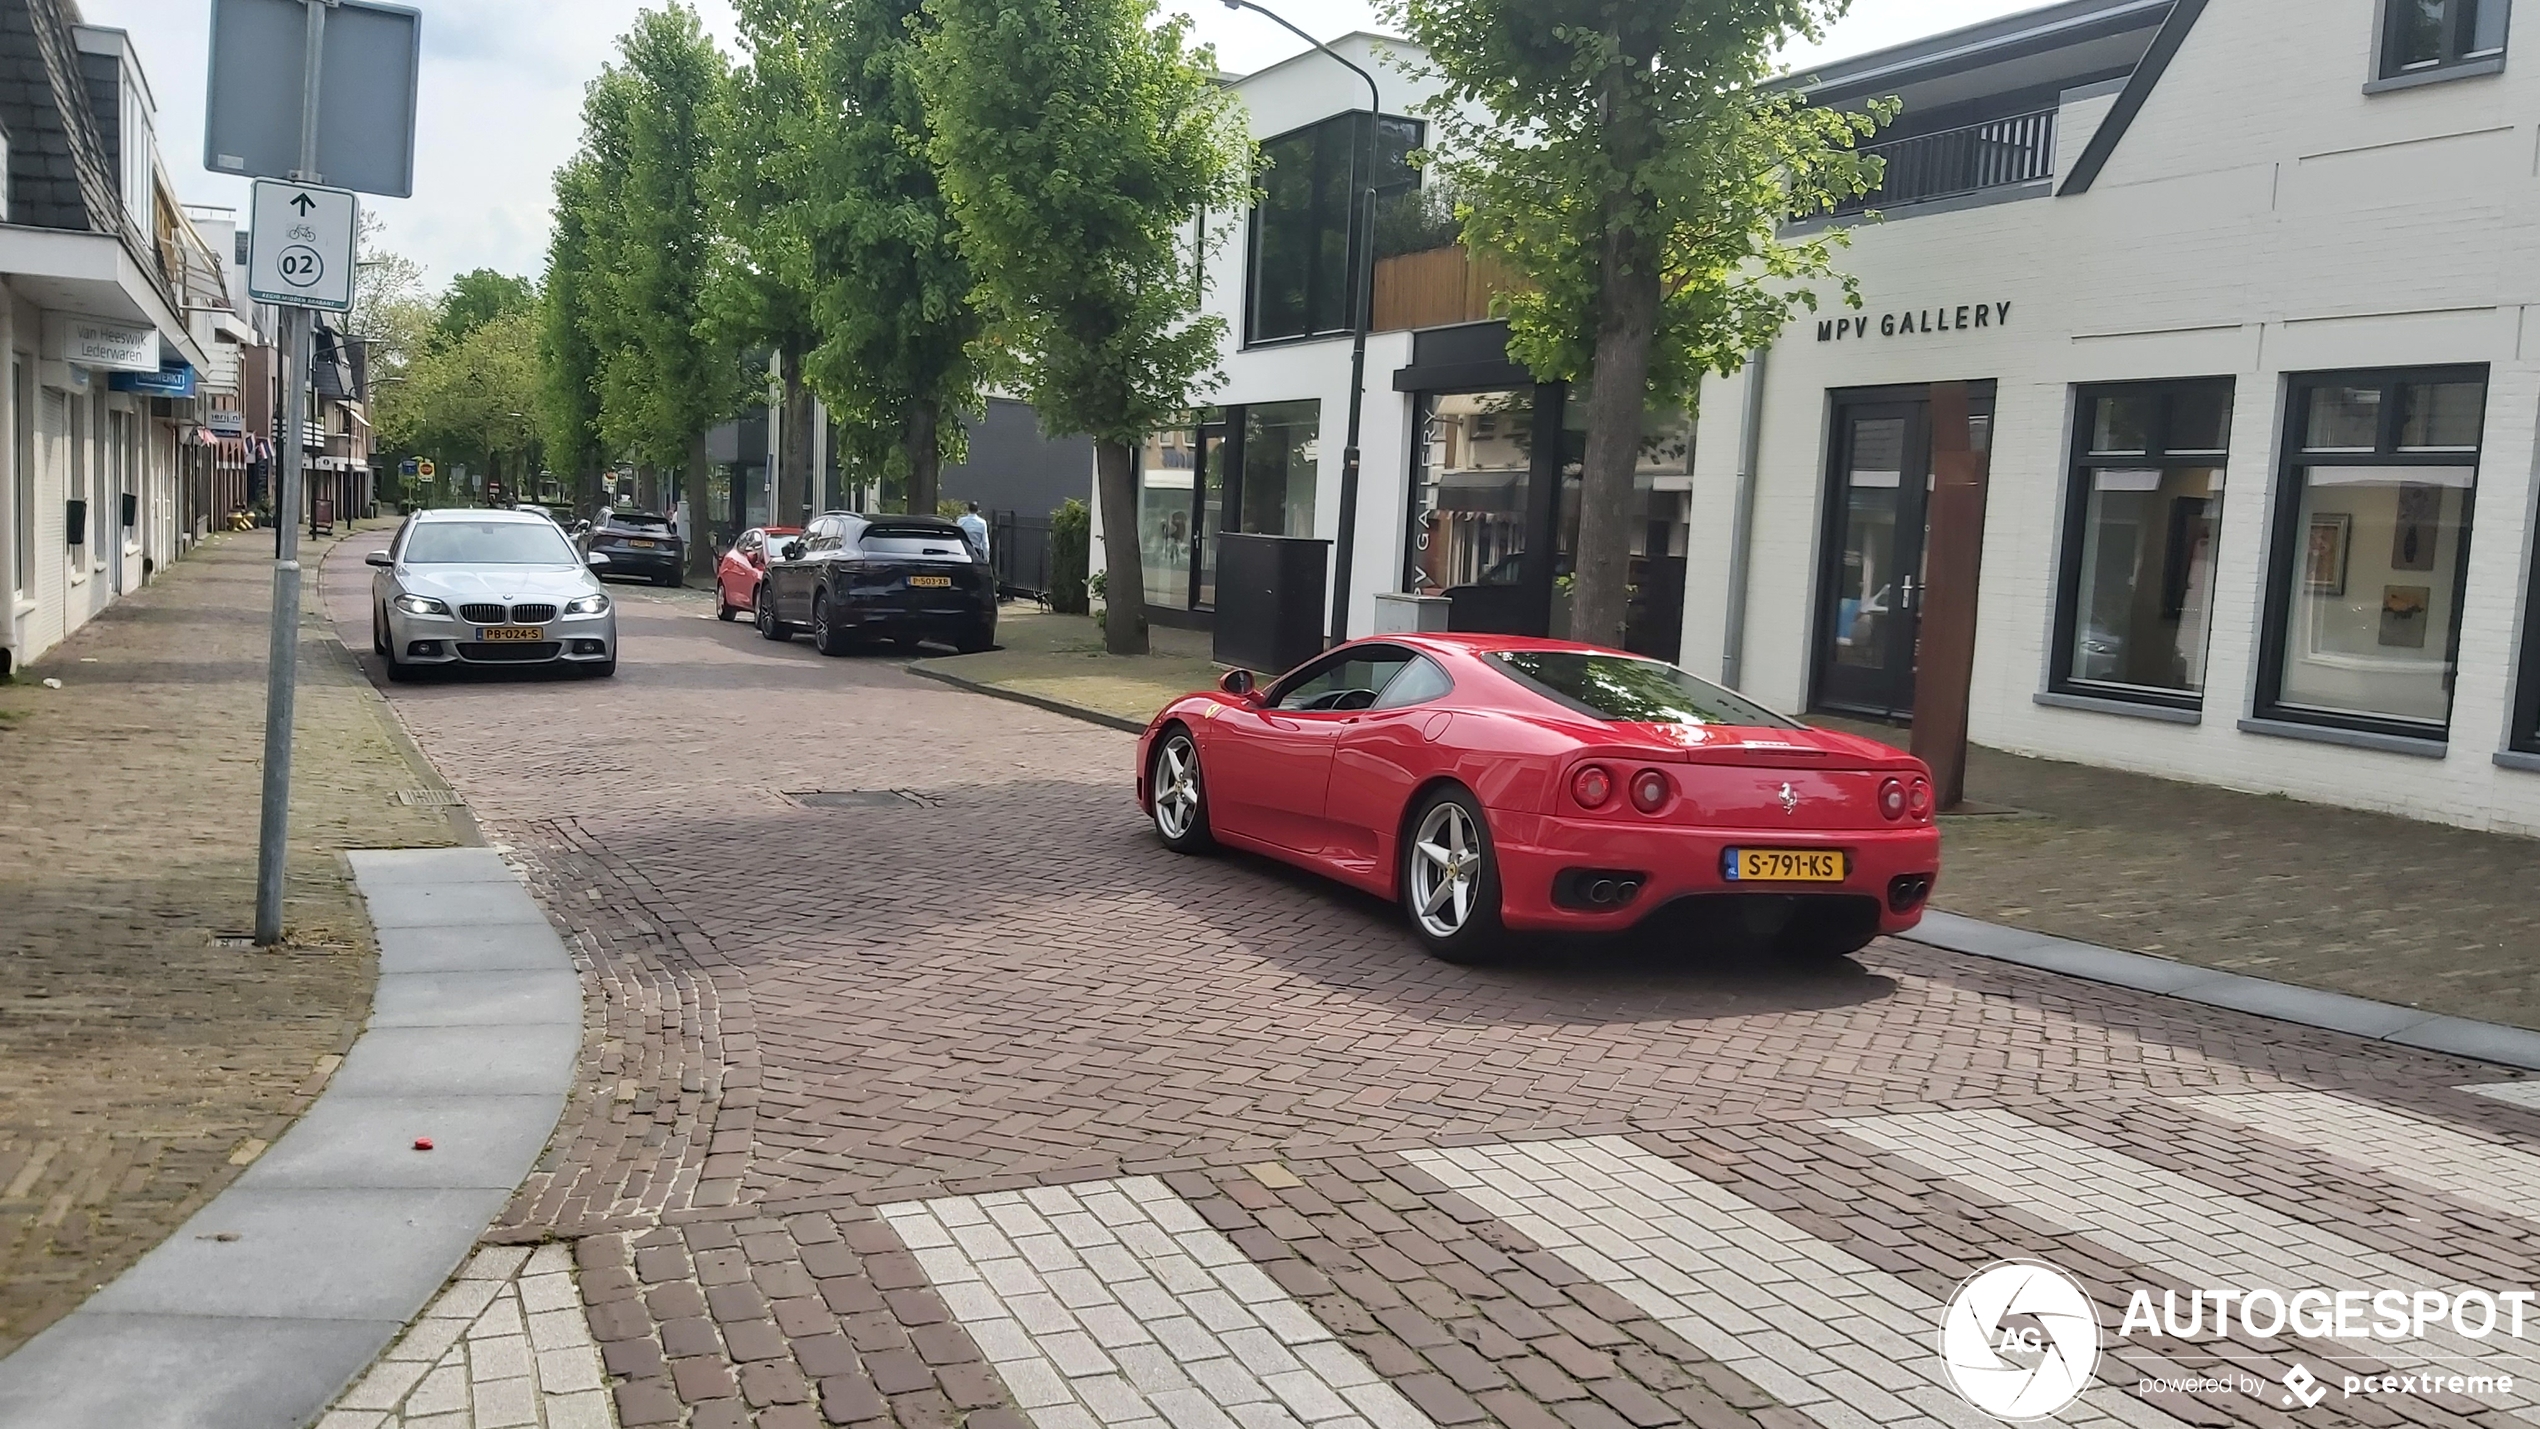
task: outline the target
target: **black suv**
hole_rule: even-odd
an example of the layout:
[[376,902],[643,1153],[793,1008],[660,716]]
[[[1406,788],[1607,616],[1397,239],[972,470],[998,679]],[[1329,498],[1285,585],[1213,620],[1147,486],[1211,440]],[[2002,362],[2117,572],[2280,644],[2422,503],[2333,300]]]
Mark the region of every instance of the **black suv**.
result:
[[808,628],[820,653],[838,656],[860,641],[884,641],[906,648],[931,639],[970,654],[992,648],[998,606],[993,572],[955,523],[935,517],[831,513],[814,520],[801,535],[784,541],[772,554],[754,612],[760,633],[770,640],[788,640],[797,628]]
[[605,578],[644,577],[666,586],[678,587],[684,580],[684,545],[669,519],[657,513],[633,510],[611,510],[599,516],[579,540],[585,554],[598,553],[607,555],[608,563],[593,570]]

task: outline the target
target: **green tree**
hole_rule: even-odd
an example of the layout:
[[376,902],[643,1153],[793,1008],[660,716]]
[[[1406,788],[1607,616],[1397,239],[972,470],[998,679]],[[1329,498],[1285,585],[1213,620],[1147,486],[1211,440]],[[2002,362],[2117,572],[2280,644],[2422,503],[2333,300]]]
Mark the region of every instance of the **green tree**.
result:
[[810,356],[813,382],[842,418],[842,446],[902,480],[906,510],[932,513],[940,500],[940,464],[963,450],[959,415],[978,406],[980,378],[974,350],[986,324],[972,298],[977,282],[927,147],[928,117],[917,79],[925,60],[921,39],[928,23],[921,0],[817,0],[821,18],[808,49],[814,92],[837,97],[824,107],[801,155],[801,189],[809,196],[810,242],[821,343]]
[[742,0],[737,18],[748,62],[732,71],[713,112],[716,158],[712,188],[719,242],[707,304],[720,341],[734,350],[772,349],[776,357],[780,425],[776,505],[769,520],[787,523],[819,501],[811,461],[813,414],[803,357],[820,338],[814,320],[810,268],[810,206],[804,189],[805,151],[826,109],[836,105],[814,82],[815,67],[808,55],[825,0]]
[[512,313],[528,310],[538,302],[538,292],[529,279],[505,275],[485,267],[458,276],[442,298],[434,339],[442,345],[456,344],[490,320]]
[[398,402],[382,412],[381,436],[395,449],[410,450],[446,463],[465,461],[521,487],[523,474],[534,470],[539,445],[540,315],[534,308],[521,307],[483,322],[453,344],[435,348],[410,363]]
[[[620,43],[621,63],[608,68],[586,98],[586,153],[593,159],[595,225],[585,236],[601,251],[604,279],[590,295],[585,325],[599,359],[600,428],[605,444],[654,470],[684,470],[683,495],[695,533],[706,530],[706,432],[731,411],[739,373],[735,354],[718,341],[704,306],[714,243],[706,174],[712,161],[706,117],[726,76],[726,63],[692,9],[677,3],[640,13]],[[689,543],[690,575],[710,578],[715,554],[700,538]]]
[[[1840,231],[1784,243],[1776,234],[1791,215],[1821,212],[1876,185],[1880,163],[1854,151],[1889,111],[1849,114],[1811,108],[1789,91],[1766,89],[1776,51],[1794,36],[1816,37],[1850,0],[1385,0],[1387,18],[1428,51],[1427,70],[1444,83],[1428,110],[1438,129],[1431,166],[1462,193],[1467,244],[1508,264],[1528,285],[1506,298],[1514,356],[1543,380],[1591,381],[1571,622],[1575,638],[1619,647],[1626,621],[1633,484],[1650,408],[1690,404],[1704,373],[1729,374],[1782,331],[1795,308],[1818,306],[1813,280],[1830,277]],[[1844,301],[1859,305],[1852,279],[1840,278]]]
[[550,236],[547,268],[539,310],[539,376],[537,406],[545,451],[551,465],[574,481],[575,507],[588,515],[598,504],[598,477],[607,463],[598,390],[600,356],[589,329],[593,293],[606,277],[594,268],[598,253],[592,228],[597,200],[593,162],[586,154],[568,162],[555,177],[555,226]]
[[1187,19],[1158,20],[1154,0],[929,0],[936,26],[924,35],[917,79],[928,117],[928,144],[991,325],[986,344],[1052,430],[1093,437],[1106,542],[1107,648],[1119,654],[1148,648],[1136,510],[1135,449],[1149,433],[1180,421],[1207,388],[1225,332],[1223,320],[1198,314],[1201,278],[1194,270],[1194,215],[1234,213],[1248,196],[1249,146],[1209,50],[1186,47]]

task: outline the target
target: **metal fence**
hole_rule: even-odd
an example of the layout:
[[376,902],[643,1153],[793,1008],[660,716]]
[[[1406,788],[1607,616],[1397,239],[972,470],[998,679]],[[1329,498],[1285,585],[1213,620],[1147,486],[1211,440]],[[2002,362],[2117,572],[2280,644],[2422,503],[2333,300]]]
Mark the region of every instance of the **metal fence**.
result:
[[1968,126],[1864,146],[1863,151],[1886,160],[1882,184],[1872,193],[1839,205],[1836,212],[1846,213],[1961,195],[2052,177],[2055,169],[2057,109],[2045,109]]
[[1011,510],[989,512],[991,564],[1001,596],[1047,602],[1053,582],[1051,524],[1049,515],[1033,516]]

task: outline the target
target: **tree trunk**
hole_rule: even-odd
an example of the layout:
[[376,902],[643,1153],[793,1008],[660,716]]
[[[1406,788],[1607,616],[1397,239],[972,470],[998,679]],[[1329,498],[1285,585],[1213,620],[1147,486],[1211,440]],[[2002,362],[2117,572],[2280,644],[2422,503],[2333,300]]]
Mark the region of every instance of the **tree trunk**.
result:
[[682,503],[688,529],[685,551],[689,579],[703,584],[714,580],[718,554],[713,548],[707,517],[709,480],[709,465],[706,433],[699,432],[691,436],[684,475]]
[[1105,645],[1109,654],[1142,655],[1149,650],[1139,535],[1137,478],[1134,449],[1124,441],[1100,440],[1095,443],[1100,504],[1105,548]]
[[1605,237],[1600,315],[1575,547],[1570,639],[1617,649],[1623,648],[1628,607],[1632,533],[1636,515],[1635,479],[1646,416],[1646,399],[1656,324],[1662,293],[1656,244],[1626,224],[1613,223]]
[[810,395],[804,381],[802,354],[790,346],[779,355],[782,411],[776,512],[770,515],[770,524],[802,526],[808,523],[803,519],[813,511],[817,498],[812,484]]
[[941,418],[941,405],[927,398],[912,401],[908,411],[904,432],[904,448],[907,461],[907,510],[909,514],[933,516],[938,512],[941,456],[939,429]]

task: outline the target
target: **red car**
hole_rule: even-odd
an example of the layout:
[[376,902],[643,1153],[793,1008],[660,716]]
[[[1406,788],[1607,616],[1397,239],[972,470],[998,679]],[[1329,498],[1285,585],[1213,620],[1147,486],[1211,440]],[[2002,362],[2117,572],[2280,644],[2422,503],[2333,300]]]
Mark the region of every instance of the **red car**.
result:
[[800,533],[802,528],[781,526],[746,530],[721,557],[717,566],[718,619],[728,622],[755,610],[758,589],[765,577],[771,550]]
[[1837,958],[1918,923],[1937,876],[1940,847],[1928,770],[1920,761],[1869,739],[1804,726],[1663,662],[1567,642],[1493,636],[1382,636],[1338,648],[1260,689],[1246,671],[1231,672],[1216,692],[1189,695],[1164,708],[1141,737],[1138,800],[1169,849],[1195,854],[1221,842],[1300,865],[1399,903],[1431,952],[1454,963],[1487,959],[1515,932],[1620,931],[1669,906],[1700,899],[1794,958]]

